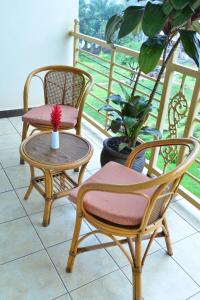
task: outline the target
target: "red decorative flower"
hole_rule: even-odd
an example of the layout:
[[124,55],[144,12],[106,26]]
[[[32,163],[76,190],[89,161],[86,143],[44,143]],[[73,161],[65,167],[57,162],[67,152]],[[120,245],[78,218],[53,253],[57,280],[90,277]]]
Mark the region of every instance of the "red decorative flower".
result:
[[51,114],[51,122],[53,129],[53,131],[57,131],[60,126],[61,122],[61,118],[62,112],[60,105],[57,104],[53,106]]

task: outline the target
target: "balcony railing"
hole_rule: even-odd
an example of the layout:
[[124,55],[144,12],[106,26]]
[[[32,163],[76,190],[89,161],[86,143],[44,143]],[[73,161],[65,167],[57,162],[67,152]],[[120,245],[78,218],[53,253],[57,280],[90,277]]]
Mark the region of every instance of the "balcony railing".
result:
[[[74,39],[74,66],[78,66],[88,71],[94,76],[95,82],[94,88],[88,97],[85,105],[84,116],[92,125],[96,127],[102,132],[109,136],[107,129],[109,122],[109,118],[107,114],[98,110],[106,102],[106,98],[113,93],[119,93],[121,85],[130,90],[132,89],[133,76],[137,73],[137,69],[133,69],[133,64],[130,66],[122,62],[118,57],[122,57],[129,62],[138,58],[138,52],[119,45],[108,45],[105,41],[79,33],[79,28],[78,21],[75,20],[74,30],[70,34]],[[200,73],[197,69],[177,63],[177,51],[168,64],[164,75],[158,88],[158,90],[154,97],[154,111],[149,115],[148,122],[154,125],[162,132],[164,137],[192,137],[200,142]],[[178,191],[181,195],[200,210],[200,154],[193,165],[185,175]],[[155,79],[152,74],[148,75],[142,74],[142,78],[139,83],[137,90],[138,94],[148,96]],[[160,173],[159,168],[159,153],[155,151],[147,163],[150,173],[157,175]],[[98,47],[102,48],[104,54],[88,51],[80,46],[82,41],[95,45],[94,50]],[[183,160],[184,153],[180,153],[178,160]]]

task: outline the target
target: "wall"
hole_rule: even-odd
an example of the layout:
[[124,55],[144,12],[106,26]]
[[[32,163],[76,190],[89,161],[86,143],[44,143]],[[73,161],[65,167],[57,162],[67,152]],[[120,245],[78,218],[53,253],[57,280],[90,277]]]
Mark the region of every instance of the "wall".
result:
[[[25,80],[29,72],[40,66],[55,64],[59,64],[72,65],[72,52],[73,38],[67,37],[67,32],[73,29],[73,21],[78,15],[78,0],[69,1],[65,0],[2,0],[0,14],[0,34],[1,40],[0,45],[0,111],[21,108],[23,107],[23,88]],[[40,104],[42,100],[37,97],[37,91],[29,104],[32,106]]]

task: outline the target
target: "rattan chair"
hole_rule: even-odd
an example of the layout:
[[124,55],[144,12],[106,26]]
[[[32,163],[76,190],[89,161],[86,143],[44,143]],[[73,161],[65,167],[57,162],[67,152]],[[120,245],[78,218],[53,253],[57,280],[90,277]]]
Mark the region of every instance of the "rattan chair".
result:
[[[66,270],[68,272],[72,272],[75,258],[77,254],[87,251],[118,245],[125,255],[130,263],[132,268],[132,274],[134,286],[133,291],[133,300],[142,300],[142,268],[149,249],[154,239],[160,237],[164,237],[166,244],[168,254],[172,256],[172,251],[166,217],[166,212],[169,205],[176,192],[184,172],[189,168],[198,154],[199,149],[199,145],[194,139],[169,139],[144,143],[136,148],[129,156],[125,166],[119,164],[111,161],[79,187],[73,190],[70,195],[70,200],[77,204],[76,222]],[[174,169],[158,177],[152,178],[139,173],[131,169],[132,162],[138,153],[147,149],[156,150],[157,147],[160,154],[164,159],[163,167],[167,172],[167,166],[166,161],[170,161],[174,165]],[[84,247],[77,247],[84,239],[92,234],[97,234],[100,233],[104,234],[111,238],[112,242]],[[84,218],[97,229],[79,238],[80,229],[83,218]],[[175,161],[174,151],[178,152],[179,150],[184,151],[186,158],[181,162]],[[150,239],[143,256],[141,248],[143,239]],[[126,251],[123,246],[124,243],[128,243],[130,251]],[[117,240],[116,236],[122,238]]]
[[[86,97],[93,84],[93,80],[91,75],[83,70],[77,68],[66,66],[46,66],[35,70],[30,73],[26,81],[24,88],[24,114],[22,118],[23,122],[22,137],[22,141],[26,138],[29,125],[31,125],[37,130],[51,130],[50,115],[53,104],[60,104],[62,108],[62,121],[60,130],[75,129],[78,136],[81,132],[81,121],[84,103]],[[30,91],[30,86],[34,78],[38,78],[41,79],[42,87],[44,94],[44,104],[38,107],[29,110],[29,106],[28,102]],[[25,163],[21,157],[20,164]]]

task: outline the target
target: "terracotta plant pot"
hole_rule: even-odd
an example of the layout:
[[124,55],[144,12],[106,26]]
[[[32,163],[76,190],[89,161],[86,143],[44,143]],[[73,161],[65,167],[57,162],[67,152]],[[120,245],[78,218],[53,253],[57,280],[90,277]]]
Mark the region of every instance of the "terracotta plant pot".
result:
[[[127,158],[131,151],[132,150],[127,147],[124,149],[123,153],[117,151],[118,147],[118,146],[122,141],[123,143],[123,137],[113,137],[106,139],[103,143],[103,147],[100,158],[101,166],[104,166],[107,162],[112,161],[119,162],[117,163],[124,164],[127,159]],[[142,152],[138,154],[138,155],[135,159],[133,164],[131,168],[139,172],[142,172],[145,164],[145,152]],[[137,146],[141,143],[137,141],[136,146]]]

